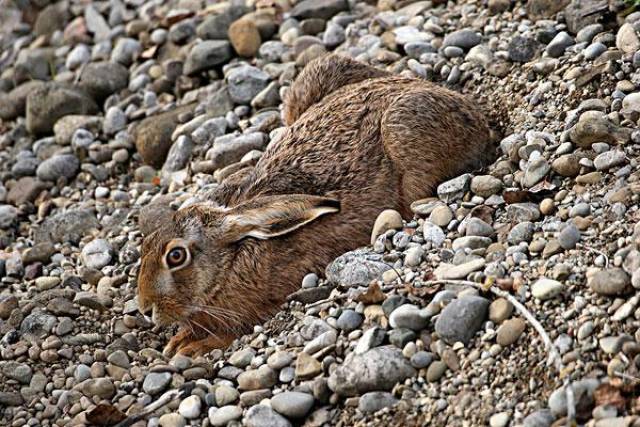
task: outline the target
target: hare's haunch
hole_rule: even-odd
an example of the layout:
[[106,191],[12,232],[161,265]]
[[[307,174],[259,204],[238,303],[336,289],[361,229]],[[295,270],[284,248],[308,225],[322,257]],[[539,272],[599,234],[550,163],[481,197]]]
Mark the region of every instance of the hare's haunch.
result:
[[145,237],[138,285],[140,310],[161,326],[178,322],[182,328],[166,347],[166,353],[200,354],[229,344],[232,339],[273,314],[291,293],[298,288],[304,275],[310,272],[320,273],[338,255],[368,243],[372,226],[378,214],[385,209],[396,209],[409,219],[411,201],[430,196],[438,183],[478,166],[493,152],[487,123],[479,108],[464,96],[421,80],[394,75],[336,55],[331,55],[311,62],[294,82],[285,100],[284,117],[288,127],[283,137],[271,144],[254,168],[246,168],[227,178],[215,191],[210,202],[193,205],[178,211],[158,229]]

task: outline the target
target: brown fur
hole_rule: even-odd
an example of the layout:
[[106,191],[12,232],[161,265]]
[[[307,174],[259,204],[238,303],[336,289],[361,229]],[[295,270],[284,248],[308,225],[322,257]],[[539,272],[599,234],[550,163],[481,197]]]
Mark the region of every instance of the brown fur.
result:
[[[226,344],[233,338],[274,313],[290,293],[298,288],[304,275],[310,272],[320,273],[338,255],[369,243],[372,224],[383,209],[397,209],[407,218],[411,217],[410,202],[431,195],[440,182],[476,167],[493,152],[488,125],[478,107],[461,95],[421,80],[393,75],[336,55],[330,55],[310,63],[295,81],[285,99],[284,116],[288,127],[283,138],[271,144],[254,168],[242,170],[228,178],[212,195],[215,202],[231,208],[224,210],[205,204],[182,210],[163,228],[145,239],[139,284],[140,310],[148,310],[153,302],[194,331],[183,331],[170,342],[168,352],[199,353]],[[249,237],[237,240],[228,236],[242,234],[237,227],[224,220],[230,216],[251,217],[274,207],[270,197],[283,194],[278,201],[296,197],[295,205],[280,206],[288,216],[284,224],[300,221],[301,211],[319,204],[328,206],[339,200],[340,213],[324,213],[286,234],[264,240]],[[187,236],[194,241],[194,258],[189,268],[168,275],[162,268],[163,249],[170,239]],[[162,279],[172,281],[173,291],[161,295],[156,284]],[[208,306],[216,315],[207,315],[192,309],[199,304]],[[198,324],[209,330],[206,334]]]

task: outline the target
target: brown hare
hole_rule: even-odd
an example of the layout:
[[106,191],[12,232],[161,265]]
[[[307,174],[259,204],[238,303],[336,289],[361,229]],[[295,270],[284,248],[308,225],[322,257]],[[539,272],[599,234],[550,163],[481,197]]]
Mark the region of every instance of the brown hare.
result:
[[241,170],[224,181],[211,195],[211,200],[178,210],[169,220],[144,239],[138,284],[140,312],[151,315],[157,325],[180,324],[181,328],[166,346],[165,353],[201,354],[225,345],[274,313],[290,294],[299,288],[303,276],[310,272],[320,273],[328,263],[341,254],[367,244],[377,215],[384,209],[396,209],[409,219],[411,202],[431,195],[440,182],[476,167],[492,152],[489,127],[480,109],[464,96],[422,80],[394,75],[337,55],[330,55],[313,61],[300,73],[287,94],[284,104],[284,119],[288,127],[281,138],[270,145],[255,167]]

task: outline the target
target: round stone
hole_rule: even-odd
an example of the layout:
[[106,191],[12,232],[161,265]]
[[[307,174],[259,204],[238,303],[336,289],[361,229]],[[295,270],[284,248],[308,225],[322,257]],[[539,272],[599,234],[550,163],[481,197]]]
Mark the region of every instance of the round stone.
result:
[[275,395],[271,400],[271,405],[274,410],[287,417],[292,418],[302,418],[311,410],[314,400],[313,396],[309,394],[300,392],[286,392]]

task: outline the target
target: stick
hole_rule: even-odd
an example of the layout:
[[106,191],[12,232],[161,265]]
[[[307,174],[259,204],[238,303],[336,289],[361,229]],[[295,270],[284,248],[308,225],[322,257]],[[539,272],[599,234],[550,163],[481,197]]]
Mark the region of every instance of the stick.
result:
[[500,297],[507,299],[526,320],[531,324],[541,337],[549,354],[547,365],[554,365],[559,373],[562,369],[561,357],[557,348],[553,343],[543,327],[527,308],[509,293],[494,286],[487,287],[480,283],[463,280],[435,280],[425,282],[424,285],[443,285],[447,284],[471,286],[484,291],[490,291]]
[[[485,291],[489,291],[500,297],[504,298],[511,302],[516,309],[534,328],[541,337],[549,354],[547,361],[547,365],[553,365],[558,373],[561,375],[564,367],[559,351],[543,327],[530,311],[511,294],[494,286],[487,286],[479,283],[463,280],[434,280],[423,283],[425,286],[434,285],[446,285],[446,284],[470,286]],[[571,383],[568,376],[564,379],[563,384],[565,389],[567,406],[567,426],[573,426],[576,414],[575,407],[575,399]]]
[[582,248],[595,253],[599,255],[602,255],[605,259],[605,268],[609,268],[609,258],[605,253],[601,251],[581,243],[579,243],[576,245],[582,247]]

